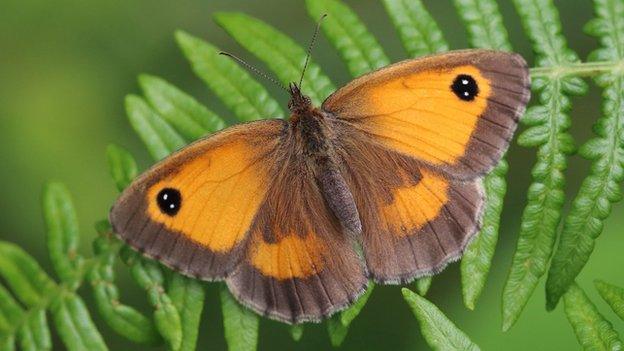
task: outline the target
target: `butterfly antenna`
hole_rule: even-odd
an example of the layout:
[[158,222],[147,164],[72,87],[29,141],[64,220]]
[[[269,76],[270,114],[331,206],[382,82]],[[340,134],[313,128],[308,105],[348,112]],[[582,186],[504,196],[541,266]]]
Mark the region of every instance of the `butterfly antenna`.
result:
[[291,91],[286,88],[278,81],[264,72],[259,70],[246,62],[240,58],[232,54],[225,52],[221,52],[218,54],[226,56],[236,61],[242,65],[246,68],[259,76],[264,78],[280,87],[282,89],[288,92],[290,92]]
[[325,17],[327,17],[327,14],[323,14],[317,23],[317,25],[311,40],[308,48],[304,66],[302,72],[298,86],[301,87],[304,76],[310,59],[311,53],[312,50],[316,40],[321,24]]

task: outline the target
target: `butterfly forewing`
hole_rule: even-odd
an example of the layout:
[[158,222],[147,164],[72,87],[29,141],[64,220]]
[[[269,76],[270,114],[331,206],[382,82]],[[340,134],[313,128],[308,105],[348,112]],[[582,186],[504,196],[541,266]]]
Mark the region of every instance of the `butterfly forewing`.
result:
[[411,157],[454,178],[471,179],[484,174],[496,164],[507,148],[530,96],[528,69],[524,60],[517,54],[483,50],[465,50],[401,62],[360,77],[331,95],[323,104],[323,109],[354,127],[353,133],[366,133],[371,139],[389,149]]

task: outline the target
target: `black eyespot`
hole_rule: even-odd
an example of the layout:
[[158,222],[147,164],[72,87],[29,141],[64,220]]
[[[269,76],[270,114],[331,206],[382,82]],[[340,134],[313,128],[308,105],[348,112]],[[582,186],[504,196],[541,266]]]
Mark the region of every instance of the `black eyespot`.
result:
[[479,92],[478,86],[475,80],[469,75],[463,74],[459,74],[455,79],[451,87],[452,91],[456,94],[459,99],[466,101],[471,101],[475,99]]
[[175,216],[179,212],[181,205],[181,196],[180,192],[176,189],[170,188],[164,188],[158,193],[157,198],[157,202],[161,212],[170,216]]

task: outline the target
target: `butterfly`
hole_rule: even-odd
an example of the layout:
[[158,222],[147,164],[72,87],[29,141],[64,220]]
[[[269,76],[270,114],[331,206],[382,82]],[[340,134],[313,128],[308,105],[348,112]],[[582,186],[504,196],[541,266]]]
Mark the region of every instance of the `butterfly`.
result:
[[140,176],[123,192],[109,214],[116,233],[131,246],[183,274],[205,280],[224,280],[233,296],[244,305],[261,314],[288,323],[318,321],[350,305],[365,291],[370,280],[383,284],[400,284],[440,272],[451,262],[456,261],[479,229],[484,206],[483,177],[496,165],[506,151],[530,96],[528,65],[519,54],[485,50],[463,50],[403,61],[361,76],[329,96],[320,107],[315,107],[295,83],[290,84],[289,118],[260,120],[233,126],[191,144],[162,161]]

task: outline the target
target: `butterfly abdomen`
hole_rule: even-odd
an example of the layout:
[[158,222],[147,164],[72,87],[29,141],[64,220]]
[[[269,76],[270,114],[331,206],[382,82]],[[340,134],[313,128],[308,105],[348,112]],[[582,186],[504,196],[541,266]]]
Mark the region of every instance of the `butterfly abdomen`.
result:
[[344,230],[351,234],[359,234],[361,230],[361,224],[357,208],[353,197],[339,169],[333,146],[334,136],[329,125],[328,116],[322,110],[312,108],[296,116],[293,125],[299,140],[302,144],[303,154],[314,174],[318,185],[328,206],[341,224]]

